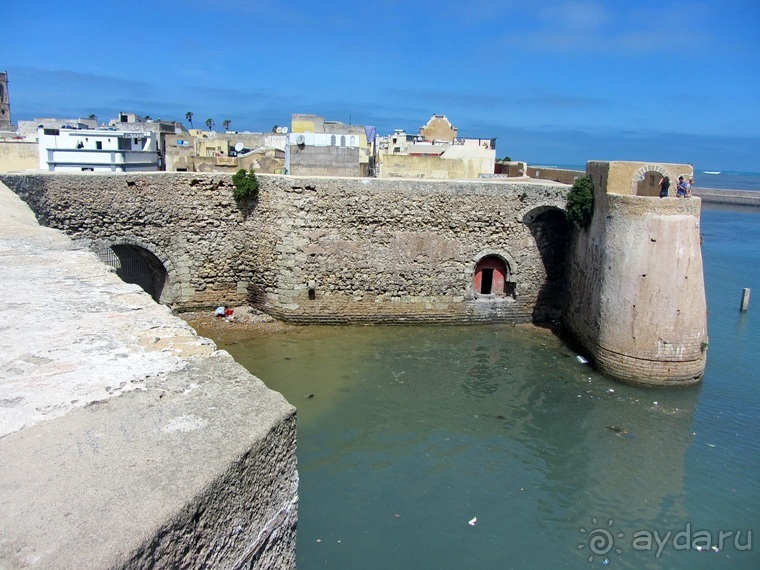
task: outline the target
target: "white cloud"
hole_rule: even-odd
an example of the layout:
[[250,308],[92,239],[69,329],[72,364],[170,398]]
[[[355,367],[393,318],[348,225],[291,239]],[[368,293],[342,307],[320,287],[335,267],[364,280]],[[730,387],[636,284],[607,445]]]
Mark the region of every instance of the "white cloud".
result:
[[[525,16],[503,36],[503,44],[510,47],[541,52],[619,54],[639,54],[689,52],[708,48],[711,43],[710,22],[715,15],[707,5],[700,2],[667,4],[643,1],[633,6],[618,2],[613,3],[590,0],[576,1],[572,0],[554,1],[542,2],[531,11],[528,7],[528,3],[524,3]],[[693,41],[680,41],[685,37]]]

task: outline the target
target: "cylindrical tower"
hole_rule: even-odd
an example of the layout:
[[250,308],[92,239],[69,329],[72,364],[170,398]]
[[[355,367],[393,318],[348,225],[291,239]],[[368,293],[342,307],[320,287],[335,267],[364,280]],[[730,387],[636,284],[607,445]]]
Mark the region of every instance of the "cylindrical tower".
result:
[[660,387],[689,385],[700,381],[705,367],[707,343],[706,306],[700,240],[700,200],[696,198],[655,197],[644,187],[646,180],[668,176],[673,182],[670,195],[675,197],[675,183],[679,175],[692,176],[690,165],[601,162],[590,162],[587,167],[595,188],[594,214],[590,228],[577,231],[570,266],[570,296],[565,318],[565,326],[587,351],[591,361],[600,371],[626,383]]

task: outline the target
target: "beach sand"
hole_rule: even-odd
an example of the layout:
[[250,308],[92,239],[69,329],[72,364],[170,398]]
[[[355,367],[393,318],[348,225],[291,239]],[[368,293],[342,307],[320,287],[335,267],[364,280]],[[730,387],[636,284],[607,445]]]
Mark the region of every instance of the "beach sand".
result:
[[234,314],[230,317],[219,317],[215,315],[213,309],[178,313],[176,314],[194,328],[198,335],[208,338],[221,345],[230,345],[245,340],[257,338],[268,335],[285,333],[298,327],[298,325],[292,325],[279,321],[268,315],[249,306],[231,307]]

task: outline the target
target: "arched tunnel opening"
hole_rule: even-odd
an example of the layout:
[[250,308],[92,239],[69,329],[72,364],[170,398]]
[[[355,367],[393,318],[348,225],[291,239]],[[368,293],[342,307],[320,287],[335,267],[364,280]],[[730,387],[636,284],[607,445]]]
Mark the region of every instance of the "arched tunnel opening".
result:
[[560,320],[565,307],[565,301],[568,293],[566,279],[568,259],[573,231],[573,224],[566,217],[563,211],[556,208],[540,208],[530,213],[525,220],[534,238],[545,270],[546,278],[540,289],[533,313],[533,322],[554,322]]
[[163,264],[155,255],[145,248],[128,244],[116,244],[100,252],[100,257],[102,261],[115,268],[118,276],[125,282],[138,285],[156,301],[160,302],[162,293],[167,280],[167,272]]

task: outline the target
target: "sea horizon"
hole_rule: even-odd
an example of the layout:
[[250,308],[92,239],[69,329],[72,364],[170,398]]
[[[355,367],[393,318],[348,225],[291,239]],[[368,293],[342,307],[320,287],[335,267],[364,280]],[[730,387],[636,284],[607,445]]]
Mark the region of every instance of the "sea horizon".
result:
[[[707,168],[700,168],[694,167],[694,187],[725,190],[760,191],[760,172],[744,171],[717,168],[713,169]],[[585,165],[569,164],[551,164],[545,163],[535,164],[529,163],[532,167],[555,168],[561,169],[585,171]]]

